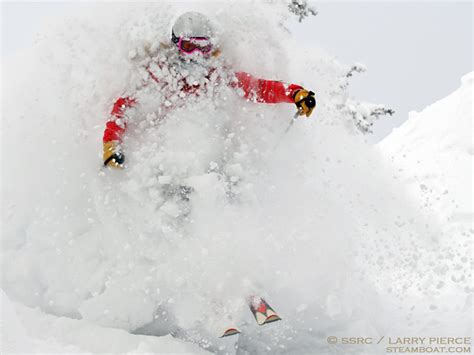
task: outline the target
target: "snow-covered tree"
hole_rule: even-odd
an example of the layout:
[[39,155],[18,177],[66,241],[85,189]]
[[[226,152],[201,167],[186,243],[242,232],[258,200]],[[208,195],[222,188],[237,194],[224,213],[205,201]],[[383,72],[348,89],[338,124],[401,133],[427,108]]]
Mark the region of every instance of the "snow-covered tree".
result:
[[372,133],[372,128],[375,122],[381,117],[387,115],[392,116],[395,112],[393,109],[385,107],[384,105],[358,101],[350,98],[347,92],[350,82],[350,78],[357,73],[363,73],[367,71],[366,65],[359,63],[354,63],[346,72],[344,76],[340,78],[339,92],[334,93],[334,95],[339,97],[343,101],[337,106],[343,111],[348,113],[356,127],[364,134]]
[[316,16],[318,13],[315,9],[307,3],[307,0],[291,0],[288,6],[289,11],[294,14],[298,17],[298,21],[301,22],[307,17],[312,16]]

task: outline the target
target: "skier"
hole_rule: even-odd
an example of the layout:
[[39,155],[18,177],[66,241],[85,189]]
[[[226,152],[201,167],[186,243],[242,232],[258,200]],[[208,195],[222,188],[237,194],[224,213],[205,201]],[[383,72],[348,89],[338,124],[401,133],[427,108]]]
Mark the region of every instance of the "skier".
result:
[[[214,32],[209,20],[202,14],[195,12],[188,12],[179,16],[172,27],[171,46],[171,53],[166,61],[158,60],[147,64],[143,87],[149,88],[151,83],[156,86],[156,93],[161,95],[168,90],[171,96],[178,97],[182,102],[176,102],[170,103],[165,94],[165,101],[164,110],[169,110],[181,104],[191,95],[196,97],[206,90],[206,80],[196,84],[196,80],[191,83],[183,72],[187,72],[188,67],[197,64],[205,69],[200,71],[200,75],[205,79],[210,79],[217,70],[212,66],[213,60],[221,53],[215,44]],[[232,88],[243,91],[243,97],[251,101],[270,104],[279,103],[296,103],[299,115],[309,117],[316,104],[313,92],[306,90],[301,86],[294,84],[288,84],[278,81],[259,79],[245,72],[234,72],[229,80],[219,80]],[[136,93],[118,98],[115,102],[111,111],[111,116],[107,122],[103,137],[103,158],[104,166],[115,168],[123,168],[125,157],[121,148],[122,139],[125,132],[127,121],[127,110],[140,104]],[[170,86],[158,73],[171,73],[178,85],[177,91],[171,92]],[[157,71],[153,71],[153,67],[157,67]]]
[[[217,60],[220,52],[216,45],[213,31],[210,22],[204,15],[194,12],[188,12],[181,15],[172,26],[171,46],[161,46],[162,50],[158,56],[145,61],[143,66],[145,79],[140,88],[131,94],[118,98],[114,104],[103,135],[103,156],[104,166],[115,168],[123,168],[125,159],[121,146],[122,139],[125,132],[129,110],[141,104],[142,107],[153,107],[157,102],[164,103],[158,110],[165,120],[167,113],[183,105],[186,100],[199,99],[220,85],[225,85],[238,92],[249,101],[272,104],[277,103],[295,103],[300,116],[310,117],[316,104],[313,92],[306,90],[300,85],[288,84],[278,81],[259,79],[245,72],[235,72]],[[258,324],[264,325],[281,319],[262,297],[248,296],[247,303]],[[225,337],[240,333],[235,324],[228,324],[222,333],[219,324],[217,327],[221,337]],[[179,186],[183,191],[182,199],[187,199],[189,187]]]

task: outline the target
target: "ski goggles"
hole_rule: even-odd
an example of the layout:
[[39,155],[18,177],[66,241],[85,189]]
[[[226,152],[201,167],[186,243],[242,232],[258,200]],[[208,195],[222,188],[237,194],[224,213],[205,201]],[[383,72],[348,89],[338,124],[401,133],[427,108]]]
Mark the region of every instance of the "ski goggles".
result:
[[180,37],[177,43],[179,50],[184,53],[189,54],[199,51],[204,54],[207,54],[211,52],[213,48],[212,44],[208,38],[204,37],[194,37],[188,38]]

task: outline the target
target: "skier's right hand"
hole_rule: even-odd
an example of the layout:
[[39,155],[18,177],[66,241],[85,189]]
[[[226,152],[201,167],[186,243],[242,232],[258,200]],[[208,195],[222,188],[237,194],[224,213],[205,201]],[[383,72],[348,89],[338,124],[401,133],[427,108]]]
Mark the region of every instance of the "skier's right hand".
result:
[[295,92],[293,98],[298,110],[299,115],[309,117],[312,113],[316,105],[315,95],[314,92],[305,90],[306,89],[300,89]]
[[123,154],[120,150],[118,141],[103,142],[103,156],[104,166],[115,168],[123,168],[123,164],[125,160],[125,158]]

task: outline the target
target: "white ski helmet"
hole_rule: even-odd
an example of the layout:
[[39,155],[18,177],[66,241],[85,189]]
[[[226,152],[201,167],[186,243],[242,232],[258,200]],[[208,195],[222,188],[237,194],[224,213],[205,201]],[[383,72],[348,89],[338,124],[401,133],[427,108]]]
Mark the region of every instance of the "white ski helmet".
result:
[[186,12],[178,17],[172,27],[172,41],[177,44],[181,37],[196,37],[211,38],[214,34],[211,23],[207,17],[200,13],[196,12]]

